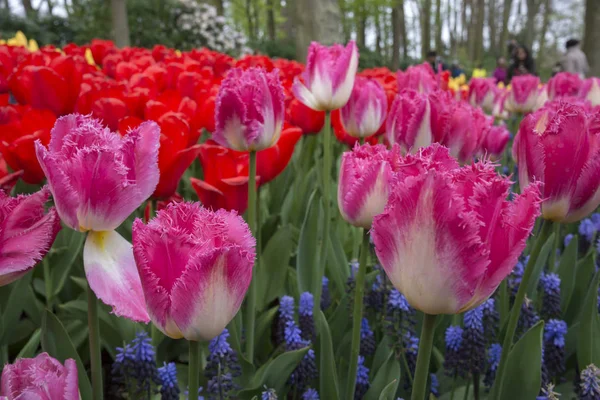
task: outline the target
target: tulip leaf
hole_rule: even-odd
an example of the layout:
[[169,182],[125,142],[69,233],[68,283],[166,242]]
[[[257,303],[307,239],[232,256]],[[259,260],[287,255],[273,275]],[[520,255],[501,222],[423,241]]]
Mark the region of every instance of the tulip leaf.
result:
[[541,382],[541,372],[542,340],[544,324],[541,320],[529,330],[523,336],[513,347],[510,352],[508,357],[499,398],[501,400],[530,399],[535,399],[540,390]]
[[77,365],[79,390],[82,399],[92,399],[92,393],[91,385],[87,375],[86,370],[65,328],[58,318],[47,309],[43,316],[42,323],[42,335],[41,337],[42,349],[50,355],[58,360],[62,363],[69,358],[74,359]]
[[586,257],[579,261],[576,267],[575,280],[573,290],[568,307],[566,310],[564,318],[568,325],[574,323],[577,319],[588,291],[589,286],[594,274],[595,268],[594,254],[591,251]]
[[16,358],[32,358],[36,355],[39,344],[40,346],[41,329],[37,328],[31,336],[28,341],[23,347],[18,354]]
[[330,230],[330,237],[327,266],[328,268],[328,274],[332,279],[332,281],[335,286],[338,293],[343,293],[345,292],[347,280],[349,276],[349,264],[341,242],[340,237],[334,230]]
[[3,306],[2,319],[2,327],[4,327],[2,334],[0,337],[0,344],[6,345],[12,341],[12,336],[14,336],[14,328],[18,322],[24,309],[28,294],[28,290],[32,277],[32,272],[30,272],[13,283],[11,284],[12,288],[6,302]]
[[320,365],[320,388],[319,392],[321,398],[335,400],[339,399],[339,388],[336,369],[336,363],[334,355],[333,346],[329,326],[323,312],[319,310],[316,316],[316,321],[319,335],[318,337],[319,343]]
[[399,381],[396,379],[391,382],[382,390],[380,395],[379,396],[378,400],[393,400],[399,384]]
[[264,389],[264,387],[272,388],[283,398],[282,394],[290,375],[302,360],[309,350],[309,346],[298,350],[285,352],[269,362],[265,364],[258,369],[247,388],[238,393],[238,397],[247,399],[260,394]]
[[527,288],[527,294],[528,298],[533,299],[536,297],[538,284],[541,274],[548,259],[549,254],[553,250],[554,246],[554,238],[556,234],[552,233],[545,242],[540,252],[535,264],[529,284]]
[[598,312],[598,288],[600,277],[600,272],[597,272],[592,284],[590,286],[581,313],[579,325],[579,332],[577,352],[578,365],[583,368],[591,364],[600,365],[600,315]]
[[51,265],[54,267],[51,273],[53,285],[53,294],[57,295],[63,288],[67,278],[70,274],[71,269],[74,264],[77,257],[81,254],[81,250],[86,236],[85,234],[71,229],[62,229],[57,236],[53,248],[56,248],[58,253],[55,257],[51,257]]
[[385,335],[380,342],[375,352],[371,366],[371,380],[373,379],[375,374],[388,359],[390,355],[390,350],[391,348],[389,336]]
[[255,281],[257,285],[258,300],[257,305],[258,310],[263,310],[273,300],[284,294],[285,282],[287,275],[287,268],[291,255],[293,246],[290,229],[287,227],[283,227],[276,232],[267,243],[260,259],[256,276]]
[[296,264],[298,279],[298,288],[300,293],[307,292],[315,293],[317,289],[316,284],[315,276],[320,273],[319,256],[319,241],[322,236],[322,207],[320,199],[316,190],[314,190],[310,197],[301,231],[298,247],[298,253],[296,258],[297,264]]
[[390,392],[390,396],[383,398],[388,399],[393,399],[393,395],[396,391],[399,383],[400,373],[400,365],[398,361],[394,356],[393,352],[390,352],[389,356],[382,366],[378,370],[371,384],[369,389],[364,396],[364,400],[378,400],[386,387],[392,384],[393,388]]
[[256,331],[255,352],[263,351],[264,352],[268,352],[272,349],[271,332],[271,328],[274,320],[279,308],[276,306],[270,309],[265,311],[258,315],[256,322]]
[[575,282],[576,269],[578,253],[578,236],[575,235],[567,246],[563,254],[562,254],[557,272],[561,280],[560,290],[561,298],[561,308],[564,312],[567,310],[573,290]]

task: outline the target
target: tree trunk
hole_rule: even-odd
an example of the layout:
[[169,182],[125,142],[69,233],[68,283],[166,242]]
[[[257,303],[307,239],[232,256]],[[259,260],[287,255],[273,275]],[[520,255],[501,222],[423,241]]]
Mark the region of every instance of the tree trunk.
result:
[[585,19],[585,26],[583,51],[586,53],[590,67],[589,76],[600,76],[600,46],[598,45],[600,42],[600,18],[600,3],[596,0],[586,0]]
[[366,33],[367,17],[367,13],[364,7],[364,0],[358,3],[358,7],[354,10],[356,19],[356,38],[357,46],[361,49],[366,47]]
[[295,7],[294,0],[287,0],[284,7],[281,9],[281,14],[284,20],[280,28],[285,34],[286,39],[290,40],[294,38],[295,32],[295,22],[294,18],[295,14]]
[[54,4],[55,3],[51,0],[47,0],[46,2],[48,10],[48,14],[51,15],[53,14]]
[[488,24],[490,39],[490,49],[494,55],[494,56],[498,56],[498,46],[496,13],[496,0],[488,0]]
[[527,0],[527,10],[523,44],[531,51],[535,35],[535,18],[539,11],[541,3],[539,0]]
[[474,31],[474,56],[473,58],[476,64],[480,64],[483,59],[483,37],[485,14],[485,0],[477,0],[476,7],[476,23]]
[[249,36],[249,40],[254,41],[255,39],[255,35],[254,22],[252,10],[252,1],[250,0],[246,0],[245,3],[245,8],[247,20]]
[[267,0],[267,29],[268,37],[270,41],[275,41],[276,39],[275,10],[276,7],[275,0]]
[[400,8],[403,7],[403,0],[396,0],[392,8],[392,57],[391,66],[394,71],[400,68],[400,54],[401,26],[400,15],[401,13]]
[[[550,17],[552,10],[551,8],[552,4],[551,0],[545,0],[544,5],[543,18],[542,29],[540,33],[540,37],[538,55],[538,59],[542,58],[545,54],[546,40],[546,36],[548,28]],[[542,60],[538,60],[539,63]]]
[[111,16],[113,35],[117,47],[123,47],[130,46],[130,36],[127,11],[126,0],[110,0]]
[[311,41],[318,41],[323,44],[328,45],[343,41],[343,34],[341,26],[341,14],[338,0],[295,0],[295,31],[296,50],[297,58],[301,61],[305,61],[308,47]]
[[427,54],[431,49],[431,0],[424,0],[423,5],[421,9],[421,37],[422,39],[421,44],[421,48],[422,58],[425,59]]
[[467,52],[470,62],[474,62],[475,56],[475,52],[476,40],[475,35],[476,27],[475,6],[474,2],[479,0],[468,0],[467,2],[469,14],[467,25]]
[[376,51],[379,55],[383,56],[383,42],[383,34],[382,13],[379,7],[377,7],[375,17],[376,43]]
[[26,16],[28,19],[36,16],[36,11],[33,6],[31,0],[22,0],[22,5],[24,9]]
[[404,4],[404,0],[399,0],[397,9],[398,8],[400,27],[400,32],[402,44],[402,54],[404,61],[408,60],[409,46],[409,41],[407,33],[407,26],[406,22]]
[[441,15],[441,0],[436,0],[435,23],[435,50],[440,53],[443,51],[442,32],[443,27]]
[[460,41],[463,45],[468,41],[469,25],[469,24],[467,20],[467,11],[469,7],[470,0],[463,0],[462,2],[461,13],[461,28]]
[[504,0],[503,6],[502,23],[501,29],[500,42],[498,45],[499,50],[503,52],[507,45],[508,41],[508,24],[512,6],[512,0]]

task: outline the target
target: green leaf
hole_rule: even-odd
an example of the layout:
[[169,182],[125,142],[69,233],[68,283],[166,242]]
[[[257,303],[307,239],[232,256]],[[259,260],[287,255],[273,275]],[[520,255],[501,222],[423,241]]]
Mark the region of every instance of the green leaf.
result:
[[578,365],[583,368],[591,364],[600,365],[600,315],[598,312],[598,288],[600,277],[600,272],[597,272],[595,277],[589,289],[581,314],[579,321],[579,333],[577,353]]
[[332,278],[332,282],[338,293],[343,293],[345,292],[347,280],[349,276],[349,265],[340,237],[335,230],[330,230],[330,239],[328,253],[328,261],[327,265],[328,275]]
[[12,331],[19,321],[27,300],[29,286],[32,278],[32,272],[30,272],[12,284],[12,288],[9,295],[6,303],[4,306],[4,311],[1,317],[3,330],[2,335],[0,335],[0,344],[9,344]]
[[382,390],[378,400],[393,400],[399,383],[400,382],[396,379],[391,382]]
[[316,316],[316,321],[319,334],[318,338],[319,342],[320,366],[320,388],[319,393],[322,398],[335,400],[339,399],[339,388],[336,369],[336,364],[331,337],[331,335],[327,321],[322,311],[319,311]]
[[[391,392],[392,396],[396,392],[400,376],[400,365],[397,359],[390,352],[390,356],[386,361],[378,370],[373,380],[369,389],[365,395],[363,400],[378,400],[380,397],[384,389],[391,384],[393,384],[394,388]],[[386,398],[393,398],[391,397],[383,397]]]
[[594,274],[595,269],[594,254],[590,253],[577,264],[575,282],[573,290],[565,316],[565,320],[569,326],[576,321],[580,312]]
[[298,365],[309,350],[309,346],[298,350],[285,352],[269,362],[263,365],[256,373],[248,386],[248,388],[239,392],[239,397],[246,398],[250,398],[261,393],[265,386],[274,389],[278,394],[283,392],[287,381],[291,374]]
[[267,353],[272,349],[271,332],[272,324],[274,319],[277,314],[279,307],[276,306],[258,315],[256,322],[256,332],[255,353],[258,353],[260,351]]
[[380,342],[376,349],[371,367],[371,380],[374,378],[375,374],[388,359],[390,355],[390,349],[391,349],[389,336],[385,335]]
[[287,268],[291,256],[293,243],[292,242],[290,230],[287,226],[278,230],[271,238],[267,244],[262,254],[256,280],[257,286],[258,300],[257,309],[262,310],[273,300],[284,294],[285,282],[287,275]]
[[527,290],[527,296],[531,299],[535,299],[537,292],[538,283],[540,278],[541,273],[547,261],[549,255],[554,246],[554,238],[555,236],[553,232],[543,245],[535,264],[529,284]]
[[41,337],[42,349],[50,355],[58,360],[62,363],[67,359],[71,358],[75,360],[77,365],[79,386],[80,395],[82,399],[92,399],[92,390],[90,382],[86,373],[86,370],[67,332],[62,324],[54,314],[47,310],[42,317],[42,335]]
[[302,227],[298,247],[298,253],[296,259],[297,263],[296,268],[297,268],[298,286],[300,293],[307,292],[316,293],[315,281],[314,277],[319,274],[319,265],[318,261],[319,253],[319,238],[321,234],[322,226],[322,208],[320,198],[315,190],[311,195],[306,211],[305,218]]
[[541,382],[541,363],[542,341],[544,322],[540,321],[529,330],[514,346],[510,352],[508,357],[499,398],[501,400],[530,399],[535,399],[540,390]]
[[52,268],[51,275],[52,276],[53,290],[54,295],[57,295],[63,288],[67,278],[70,274],[71,269],[74,264],[76,259],[81,254],[81,250],[86,236],[85,234],[71,229],[62,229],[57,237],[54,247],[59,248],[63,248],[59,255],[50,259]]
[[578,236],[575,235],[569,243],[561,257],[557,272],[561,280],[560,292],[561,296],[561,308],[563,311],[568,309],[568,307],[573,291],[575,280],[578,252]]
[[38,328],[31,336],[28,341],[23,347],[17,355],[17,359],[22,358],[32,358],[36,355],[39,344],[40,346],[41,329]]

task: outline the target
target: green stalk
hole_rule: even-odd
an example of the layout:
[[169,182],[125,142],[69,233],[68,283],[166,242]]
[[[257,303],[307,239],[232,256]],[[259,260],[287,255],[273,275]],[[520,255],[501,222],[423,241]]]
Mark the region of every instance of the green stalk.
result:
[[468,396],[471,383],[469,380],[466,387],[466,389],[463,396],[463,400],[468,400]]
[[558,224],[553,224],[554,241],[551,252],[549,258],[549,271],[555,271],[556,267],[555,268],[556,260],[556,255],[560,240],[560,231],[561,225],[557,223]]
[[48,259],[48,257],[44,257],[42,261],[43,265],[43,271],[45,286],[46,302],[46,306],[48,310],[52,310],[53,291],[53,287],[52,276]]
[[522,306],[530,279],[542,247],[551,233],[553,223],[549,220],[543,220],[541,230],[531,251],[529,260],[527,264],[512,308],[509,317],[507,328],[504,339],[503,344],[500,362],[498,367],[495,381],[489,399],[494,400],[500,398],[502,383],[506,367],[507,358],[512,344]]
[[99,327],[98,306],[98,300],[92,289],[88,286],[87,294],[88,298],[88,327],[90,354],[91,373],[93,394],[93,400],[103,400],[103,383],[101,357],[101,348]]
[[[246,314],[246,349],[248,361],[253,364],[254,352],[255,326],[256,285],[255,281],[256,273],[256,267],[258,264],[260,249],[257,249],[256,256],[255,267],[252,272],[252,280],[249,289]],[[248,224],[253,235],[256,237],[257,233],[256,212],[257,197],[256,184],[256,151],[250,151],[249,156],[249,170],[248,193],[248,209],[247,214]]]
[[188,388],[189,398],[197,398],[197,395],[199,387],[200,361],[200,341],[189,341],[189,367]]
[[423,322],[419,344],[419,347],[415,372],[412,390],[411,400],[425,400],[426,398],[427,381],[429,374],[429,368],[430,360],[433,344],[434,333],[435,329],[436,315],[424,314]]
[[359,268],[356,276],[355,285],[353,316],[353,325],[350,358],[350,362],[348,376],[348,384],[346,394],[348,399],[353,399],[354,395],[360,345],[360,334],[363,311],[364,283],[366,272],[367,256],[370,246],[368,230],[363,228],[362,237],[362,246],[360,252]]
[[328,110],[325,115],[325,121],[322,133],[323,139],[322,191],[324,208],[323,211],[323,225],[321,245],[318,262],[319,273],[315,275],[313,284],[314,290],[314,301],[315,313],[320,309],[320,304],[322,288],[322,278],[325,274],[325,266],[327,262],[327,256],[329,239],[331,199],[331,180],[332,156],[331,130],[330,117],[330,113]]

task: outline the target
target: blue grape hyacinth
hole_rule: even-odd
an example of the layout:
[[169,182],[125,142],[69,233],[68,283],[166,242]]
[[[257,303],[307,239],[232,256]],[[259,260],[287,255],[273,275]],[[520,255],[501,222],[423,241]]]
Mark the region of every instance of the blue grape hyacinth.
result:
[[302,400],[320,400],[318,392],[314,389],[312,388],[308,388],[302,395]]
[[485,358],[485,342],[483,320],[483,305],[464,313],[464,324],[462,338],[461,355],[460,360],[465,363],[466,371],[459,371],[465,377],[465,372],[469,372],[473,374],[479,374],[484,372]]
[[274,389],[270,389],[266,388],[266,390],[262,392],[261,396],[261,400],[277,400],[278,398],[276,393]]
[[451,326],[446,329],[445,336],[445,343],[446,351],[444,361],[444,369],[447,375],[451,376],[455,376],[459,374],[462,367],[461,358],[460,360],[462,343],[463,329],[459,326]]
[[228,341],[230,335],[227,329],[224,329],[222,333],[210,341],[209,346],[209,355],[207,358],[207,363],[205,369],[205,375],[208,380],[206,387],[206,391],[209,396],[221,396],[227,398],[238,387],[234,381],[235,378],[241,375],[241,369],[236,352],[231,346]]
[[553,273],[542,273],[539,283],[539,286],[542,292],[542,301],[541,314],[544,319],[559,318],[561,317],[561,294],[560,290],[561,280],[557,274]]
[[284,343],[285,331],[286,326],[289,321],[294,321],[295,309],[295,302],[293,297],[287,296],[288,295],[281,297],[279,306],[277,324],[275,337],[277,345]]
[[374,334],[369,325],[367,318],[363,318],[361,323],[360,338],[360,354],[364,356],[373,355],[375,351],[376,343]]
[[320,305],[321,310],[326,310],[331,304],[331,296],[329,288],[329,279],[323,275],[322,280],[322,292],[321,296]]
[[163,367],[158,368],[158,373],[160,384],[160,388],[159,392],[161,395],[161,400],[178,400],[180,395],[180,390],[177,379],[177,371],[175,363],[171,362],[172,363],[164,363]]
[[499,365],[500,360],[502,351],[502,346],[498,343],[493,343],[489,348],[487,354],[487,367],[484,379],[484,384],[488,389],[493,385],[495,378],[497,369]]
[[132,342],[121,348],[117,348],[117,354],[111,370],[113,381],[117,384],[113,389],[113,393],[123,393],[126,389],[133,390],[136,395],[140,395],[144,393],[148,395],[152,392],[153,386],[159,383],[158,371],[156,365],[156,361],[155,350],[151,343],[151,340],[146,332],[142,331],[137,333]]
[[584,369],[580,374],[579,393],[579,400],[600,400],[600,369],[593,364],[591,364]]
[[363,398],[369,388],[370,384],[369,379],[369,370],[364,364],[364,357],[360,356],[358,358],[358,366],[356,378],[356,383],[354,399],[359,400]]
[[316,336],[315,324],[313,316],[314,299],[312,294],[308,292],[301,293],[299,304],[299,323],[302,334],[302,337],[306,340],[314,340]]
[[546,324],[544,328],[544,333],[543,337],[544,341],[544,363],[549,377],[557,377],[565,372],[565,337],[567,333],[567,325],[565,321],[554,319],[550,319]]
[[[313,349],[309,349],[303,359],[290,376],[289,383],[300,391],[301,391],[308,387],[317,376],[317,371],[316,367],[315,354]],[[285,331],[285,336],[286,350],[291,351],[300,349],[310,345],[309,341],[302,339],[301,331],[294,321],[289,321],[286,326]]]

